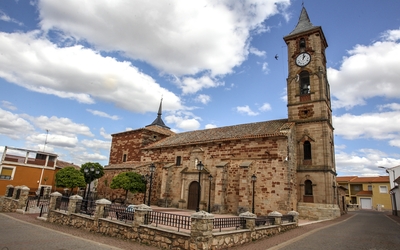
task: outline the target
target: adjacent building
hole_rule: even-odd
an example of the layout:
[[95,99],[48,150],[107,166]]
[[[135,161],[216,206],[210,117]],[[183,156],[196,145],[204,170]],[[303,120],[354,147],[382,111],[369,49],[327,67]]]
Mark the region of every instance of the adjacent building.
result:
[[336,179],[339,186],[343,186],[347,189],[346,198],[346,204],[356,207],[360,209],[372,209],[381,211],[386,210],[391,210],[392,206],[390,194],[390,185],[389,176],[366,177],[350,176],[338,176]]
[[[195,210],[198,206],[205,211],[209,206],[213,213],[237,213],[254,210],[257,215],[265,215],[272,211],[284,213],[293,210],[298,211],[302,217],[313,219],[326,219],[340,216],[338,192],[336,181],[336,174],[330,88],[327,76],[325,51],[328,46],[327,41],[321,27],[312,24],[305,8],[303,8],[297,25],[293,31],[283,38],[288,48],[287,104],[288,118],[179,133],[172,132],[162,121],[162,104],[160,104],[158,115],[154,122],[143,128],[113,134],[109,163],[105,168],[105,174],[98,182],[98,192],[111,200],[121,195],[109,188],[112,178],[119,173],[126,171],[134,171],[143,175],[150,174],[148,168],[153,163],[157,169],[152,175],[150,202],[161,206],[169,206]],[[143,203],[143,194],[131,196],[129,201],[133,203]],[[200,172],[197,168],[198,164],[205,166]]]

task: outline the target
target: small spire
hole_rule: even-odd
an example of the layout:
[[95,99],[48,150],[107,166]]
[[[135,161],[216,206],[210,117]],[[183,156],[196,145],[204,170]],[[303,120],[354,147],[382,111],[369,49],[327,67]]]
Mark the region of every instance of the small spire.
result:
[[166,126],[161,117],[162,115],[162,104],[163,98],[161,98],[161,99],[158,112],[157,114],[157,118],[149,125],[146,126],[146,127],[155,125],[158,126],[169,129],[171,129],[167,126]]
[[295,34],[316,28],[316,26],[313,26],[313,25],[310,20],[307,12],[304,6],[303,5],[302,10],[299,19],[299,20],[295,28],[289,35],[291,35]]

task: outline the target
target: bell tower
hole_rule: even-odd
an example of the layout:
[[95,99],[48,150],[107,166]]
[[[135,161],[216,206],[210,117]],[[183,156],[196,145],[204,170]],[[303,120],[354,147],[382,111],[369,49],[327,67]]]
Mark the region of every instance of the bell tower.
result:
[[296,126],[297,159],[292,159],[297,162],[297,178],[298,210],[301,216],[313,219],[330,218],[340,216],[336,186],[336,173],[334,151],[334,142],[330,90],[326,68],[326,56],[325,51],[328,46],[326,39],[321,27],[312,24],[305,8],[303,6],[298,23],[294,30],[284,38],[288,48],[288,76],[287,80],[288,118],[289,122],[294,122]]

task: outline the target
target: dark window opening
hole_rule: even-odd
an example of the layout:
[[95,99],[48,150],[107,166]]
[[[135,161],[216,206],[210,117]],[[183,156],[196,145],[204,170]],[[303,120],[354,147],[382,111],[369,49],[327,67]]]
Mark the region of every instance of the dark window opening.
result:
[[311,93],[310,92],[310,82],[309,73],[306,71],[302,71],[300,74],[300,94],[302,95]]
[[301,38],[299,42],[299,47],[301,52],[304,52],[306,47],[306,43],[304,38]]
[[123,162],[126,162],[127,158],[127,155],[125,153],[123,156]]
[[305,184],[305,195],[313,195],[312,184],[313,183],[309,180],[306,180],[304,184]]
[[177,156],[176,159],[176,166],[180,166],[181,164],[181,156]]
[[309,160],[313,159],[311,157],[311,143],[309,141],[305,141],[303,145],[304,151],[304,160]]

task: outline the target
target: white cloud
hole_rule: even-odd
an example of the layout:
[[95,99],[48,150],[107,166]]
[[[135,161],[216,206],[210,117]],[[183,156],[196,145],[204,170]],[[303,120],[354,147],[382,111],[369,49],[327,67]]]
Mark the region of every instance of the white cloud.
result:
[[17,106],[16,108],[11,102],[5,101],[3,99],[2,104],[2,106],[7,109],[14,111],[17,110]]
[[262,71],[266,74],[268,74],[270,71],[269,67],[267,66],[269,66],[267,62],[264,62],[262,65]]
[[0,10],[0,20],[2,21],[14,23],[20,25],[18,26],[22,26],[23,24],[23,23],[18,21],[13,18],[12,18],[4,13],[4,12]]
[[217,125],[213,124],[206,124],[205,127],[205,129],[208,129],[217,128]]
[[328,75],[332,90],[331,92],[334,97],[332,104],[334,108],[344,108],[349,109],[358,105],[365,105],[367,99],[374,97],[396,98],[400,98],[400,89],[399,85],[400,73],[400,45],[399,41],[400,35],[400,30],[392,30],[385,33],[382,41],[378,41],[370,45],[356,45],[353,49],[348,52],[349,56],[343,58],[343,63],[339,69],[328,68]]
[[19,115],[18,114],[14,114],[8,111],[4,110],[0,108],[0,134],[6,135],[7,136],[13,139],[19,139],[24,137],[25,135],[30,133],[34,131],[34,128],[29,121],[26,120]]
[[94,103],[96,98],[113,103],[120,107],[140,113],[151,111],[159,104],[159,95],[164,97],[163,107],[167,110],[181,108],[180,100],[176,95],[157,84],[154,79],[142,73],[129,62],[119,62],[110,57],[103,57],[97,52],[78,45],[61,48],[42,37],[40,32],[35,31],[28,33],[6,33],[0,32],[0,54],[4,55],[0,59],[0,76],[10,82],[17,84],[30,90],[42,93],[55,95],[61,98],[66,98],[89,104]]
[[[114,2],[104,1],[89,1],[85,3],[86,8],[82,8],[82,3],[78,0],[70,0],[61,5],[57,4],[50,0],[39,1],[39,6],[42,30],[59,30],[77,39],[87,40],[95,45],[98,49],[109,51],[124,51],[126,55],[134,59],[146,61],[160,70],[171,74],[179,75],[195,74],[209,69],[212,75],[217,75],[230,73],[234,67],[240,65],[247,57],[250,31],[263,27],[262,23],[267,18],[280,12],[284,12],[290,4],[289,0],[268,1],[254,0],[235,2],[225,0],[216,2],[211,0],[185,1],[172,0],[160,2],[144,1]],[[112,25],[108,20],[113,20]]]
[[265,103],[258,109],[261,111],[268,111],[272,110],[271,105],[269,103]]
[[204,88],[210,88],[224,85],[224,82],[221,82],[216,79],[210,77],[211,76],[205,76],[207,75],[198,78],[188,77],[183,77],[182,81],[178,81],[177,83],[182,90],[183,94],[190,94],[195,93],[199,91]]
[[200,118],[195,116],[190,112],[185,111],[181,111],[170,115],[165,116],[165,121],[168,123],[175,124],[175,128],[176,127],[185,131],[190,131],[199,129],[200,125],[199,119],[200,121],[201,119]]
[[[102,127],[100,130],[100,134],[103,138],[111,140],[112,138],[111,134],[106,133],[105,129]],[[131,128],[128,130],[132,130]]]
[[236,107],[236,111],[239,113],[244,114],[251,116],[256,116],[260,113],[252,111],[250,107],[247,105],[245,106],[240,106]]
[[94,136],[91,132],[89,127],[83,124],[79,124],[72,122],[69,118],[65,118],[61,117],[61,118],[53,116],[52,117],[42,116],[37,117],[31,117],[29,118],[36,126],[42,130],[47,130],[52,134],[71,136],[73,137],[77,134],[93,137]]
[[26,139],[27,142],[31,144],[40,144],[44,145],[47,136],[47,139],[46,151],[50,150],[47,146],[48,145],[55,147],[68,148],[72,148],[76,146],[78,142],[78,138],[75,136],[69,135],[65,135],[53,134],[49,133],[48,135],[44,134],[35,134],[29,135]]
[[206,104],[210,102],[211,101],[211,97],[209,95],[201,94],[197,96],[195,100],[195,101],[200,102],[204,104]]
[[119,120],[120,118],[116,115],[110,115],[104,112],[96,110],[88,109],[87,110],[87,111],[93,114],[93,115],[107,118],[114,120]]
[[266,56],[266,52],[265,51],[261,51],[256,48],[252,47],[250,47],[249,51],[250,53],[260,57],[264,57]]
[[111,146],[111,142],[109,141],[105,141],[96,139],[90,140],[85,139],[81,141],[82,145],[88,148],[96,150],[103,149],[109,151]]

